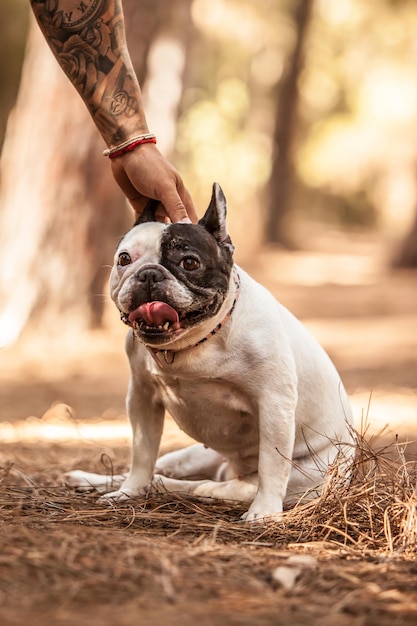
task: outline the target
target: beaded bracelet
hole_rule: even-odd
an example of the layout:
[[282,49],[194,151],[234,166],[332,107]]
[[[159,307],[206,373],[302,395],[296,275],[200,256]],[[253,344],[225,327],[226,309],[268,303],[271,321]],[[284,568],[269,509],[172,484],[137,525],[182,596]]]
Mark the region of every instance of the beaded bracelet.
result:
[[112,148],[107,149],[103,151],[103,155],[113,159],[131,151],[139,145],[150,143],[157,144],[156,135],[149,133],[141,135],[132,138]]

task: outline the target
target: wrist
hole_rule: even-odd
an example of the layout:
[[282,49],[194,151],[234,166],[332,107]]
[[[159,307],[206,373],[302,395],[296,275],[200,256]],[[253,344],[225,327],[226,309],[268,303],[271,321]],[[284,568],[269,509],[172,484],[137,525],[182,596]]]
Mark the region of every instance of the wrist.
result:
[[128,124],[124,124],[120,121],[117,121],[117,127],[114,119],[109,122],[105,132],[101,132],[103,138],[106,144],[107,149],[111,149],[135,136],[144,135],[150,132],[146,123],[139,120],[132,124],[130,119]]
[[[130,139],[131,137],[149,133],[149,130],[141,102],[141,98],[140,91],[130,93],[120,93],[108,98],[102,98],[102,103],[96,110],[96,115],[92,115],[106,144],[108,149],[110,149]],[[117,95],[123,96],[129,104],[129,106],[125,103],[122,104],[117,101]],[[116,107],[120,103],[120,110]],[[104,102],[108,103],[104,107]]]
[[151,133],[145,133],[140,135],[136,135],[114,146],[103,151],[103,155],[113,159],[117,158],[132,151],[141,145],[150,143],[155,144],[157,143],[156,136]]

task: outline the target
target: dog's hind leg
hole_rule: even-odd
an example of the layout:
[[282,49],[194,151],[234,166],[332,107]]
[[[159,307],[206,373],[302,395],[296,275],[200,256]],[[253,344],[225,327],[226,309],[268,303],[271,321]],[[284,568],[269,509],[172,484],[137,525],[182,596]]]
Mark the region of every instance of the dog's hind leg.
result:
[[159,492],[168,492],[194,495],[198,497],[243,502],[251,502],[255,497],[258,487],[258,475],[254,474],[241,479],[234,479],[222,481],[204,480],[179,480],[156,474],[153,479],[151,490]]
[[65,483],[69,486],[74,488],[78,491],[84,492],[91,491],[96,491],[102,494],[118,489],[123,483],[127,475],[103,475],[87,472],[80,470],[74,470],[64,474]]
[[206,447],[202,444],[195,444],[188,447],[168,453],[157,459],[155,470],[155,474],[161,474],[167,477],[179,479],[188,479],[192,480],[207,479],[218,480],[222,478],[223,471],[227,462],[222,455],[215,451]]

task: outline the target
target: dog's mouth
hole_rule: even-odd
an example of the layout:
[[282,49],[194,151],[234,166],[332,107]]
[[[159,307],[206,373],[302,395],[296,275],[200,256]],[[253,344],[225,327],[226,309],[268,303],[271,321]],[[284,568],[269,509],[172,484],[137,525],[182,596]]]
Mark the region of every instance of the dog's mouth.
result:
[[192,311],[178,311],[165,302],[157,301],[144,303],[129,314],[121,313],[121,317],[123,322],[133,327],[135,331],[144,336],[159,338],[165,338],[196,324],[212,314],[215,304],[214,300],[203,307]]

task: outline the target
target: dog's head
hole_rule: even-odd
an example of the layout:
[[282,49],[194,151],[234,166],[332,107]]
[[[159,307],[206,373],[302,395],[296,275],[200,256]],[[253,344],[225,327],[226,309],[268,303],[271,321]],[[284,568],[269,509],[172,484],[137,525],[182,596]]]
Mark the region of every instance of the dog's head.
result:
[[122,320],[132,326],[143,341],[150,346],[167,346],[202,325],[219,312],[228,295],[231,272],[233,265],[233,247],[226,227],[226,201],[220,186],[215,182],[210,204],[203,218],[196,225],[179,223],[163,224],[155,221],[156,202],[151,201],[132,229],[123,238],[117,248],[110,279],[111,296],[121,313]]

